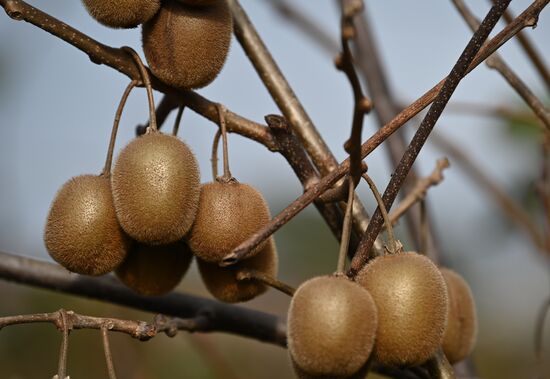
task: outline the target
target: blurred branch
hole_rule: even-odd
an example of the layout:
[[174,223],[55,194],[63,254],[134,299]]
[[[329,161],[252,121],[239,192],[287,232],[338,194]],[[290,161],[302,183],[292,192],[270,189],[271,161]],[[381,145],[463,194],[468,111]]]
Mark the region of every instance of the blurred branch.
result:
[[[519,43],[524,50],[527,55],[530,59],[546,85],[548,91],[550,91],[550,72],[544,61],[542,57],[536,49],[528,36],[525,33],[521,32],[516,37]],[[502,18],[509,24],[515,19],[510,10],[506,10]]]
[[[238,255],[245,251],[249,251],[257,246],[294,217],[346,174],[349,169],[349,160],[345,159],[337,168],[326,175],[316,184],[295,200],[276,216],[266,225],[237,247],[228,255],[229,259],[234,254]],[[399,128],[433,102],[435,98],[440,91],[447,78],[444,78],[435,86],[402,111],[389,122],[372,135],[361,147],[361,154],[362,160],[368,155]],[[512,22],[482,47],[468,67],[467,72],[472,70],[507,41],[524,28],[535,25],[539,14],[550,0],[536,0]]]
[[[234,22],[234,33],[260,78],[303,146],[321,175],[325,175],[337,168],[338,162],[319,133],[286,79],[268,50],[248,16],[237,0],[229,0]],[[367,214],[360,200],[356,196],[353,214],[355,230],[359,236],[364,230],[369,221]],[[377,243],[375,247],[381,249],[381,245]]]
[[334,38],[322,27],[303,12],[297,9],[294,4],[293,4],[287,0],[273,0],[268,2],[267,2],[282,18],[290,22],[290,24],[300,29],[304,34],[312,39],[315,43],[319,45],[332,56],[338,53],[340,48],[335,38]]
[[391,212],[389,216],[391,224],[395,225],[404,214],[415,204],[420,201],[424,201],[425,198],[430,187],[437,185],[444,179],[442,172],[450,166],[449,162],[447,158],[441,158],[436,163],[436,167],[429,176],[419,179],[416,183],[411,191],[407,195],[398,205],[393,212]]
[[[0,4],[12,19],[26,21],[46,31],[72,45],[87,54],[92,62],[98,64],[104,64],[113,68],[132,79],[142,83],[139,71],[130,55],[122,49],[112,47],[102,44],[79,31],[32,6],[21,0],[0,0]],[[210,101],[193,91],[174,88],[163,83],[151,73],[149,72],[154,89],[172,96],[177,100],[177,106],[182,103],[209,120],[217,123],[218,117],[216,103]],[[275,148],[272,139],[267,129],[263,126],[240,116],[228,110],[226,118],[228,131],[235,132],[261,143],[271,149]],[[170,103],[162,105],[168,107]]]
[[539,249],[544,249],[545,244],[544,239],[537,227],[531,219],[530,215],[526,212],[511,198],[491,179],[482,170],[469,155],[449,139],[438,133],[433,133],[431,140],[435,145],[451,156],[452,160],[462,166],[465,171],[473,178],[474,182],[484,188],[490,196],[500,207],[512,222],[527,232],[535,246]]
[[[437,96],[420,125],[393,174],[383,196],[386,209],[390,209],[412,166],[451,97],[460,82],[467,74],[470,65],[511,0],[502,0],[492,7],[479,27],[474,34],[456,62]],[[351,263],[350,274],[355,275],[365,264],[372,255],[372,246],[383,225],[383,218],[380,208],[378,206],[360,243],[357,252]]]
[[[487,66],[498,71],[503,77],[533,111],[549,132],[550,130],[550,112],[538,98],[530,89],[508,65],[501,57],[498,53],[495,53],[486,60]],[[466,5],[463,0],[452,0],[453,4],[469,26],[472,31],[476,30],[479,26],[479,22]]]
[[535,326],[535,354],[537,374],[538,374],[536,379],[546,379],[542,372],[544,372],[543,365],[544,364],[543,353],[544,328],[545,322],[547,316],[550,311],[550,296],[541,306],[540,310],[539,310]]

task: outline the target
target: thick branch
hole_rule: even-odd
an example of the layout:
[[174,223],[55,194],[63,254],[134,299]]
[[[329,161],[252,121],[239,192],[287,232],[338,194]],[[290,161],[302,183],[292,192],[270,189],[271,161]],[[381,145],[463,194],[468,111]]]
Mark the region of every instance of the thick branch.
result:
[[[383,196],[386,209],[390,209],[407,175],[444,109],[461,80],[467,74],[469,66],[494,27],[511,0],[501,0],[497,5],[493,6],[478,29],[474,34],[451,71],[438,95],[420,125],[392,176]],[[364,266],[371,254],[372,244],[380,232],[383,224],[382,212],[377,208],[361,241],[356,254],[352,262],[350,272],[354,275]]]
[[[132,79],[141,83],[141,77],[139,71],[130,55],[123,50],[105,45],[91,38],[74,28],[58,20],[21,0],[0,0],[0,4],[11,18],[28,22],[48,32],[72,45],[87,54],[92,62],[109,66],[117,70]],[[177,89],[164,84],[150,72],[153,88],[164,93],[174,95],[183,104],[215,123],[218,119],[216,104],[210,101],[193,91]],[[226,117],[228,131],[235,132],[259,142],[273,149],[273,142],[269,133],[265,127],[229,111]]]
[[[229,0],[234,20],[234,31],[235,35],[273,99],[299,139],[316,167],[323,176],[337,168],[338,162],[317,130],[309,116],[299,101],[247,15],[237,0]],[[354,219],[354,226],[357,234],[361,234],[365,229],[369,221],[367,214],[360,200],[356,197],[353,213]],[[377,243],[375,249],[382,249],[381,245]]]
[[173,293],[159,297],[149,297],[138,295],[122,285],[114,277],[108,276],[96,278],[72,274],[57,265],[0,252],[0,278],[14,282],[91,298],[146,311],[186,319],[203,316],[208,319],[202,326],[202,331],[218,331],[236,334],[266,342],[272,343],[282,346],[286,346],[286,329],[284,321],[273,315],[238,306],[228,305],[208,299],[180,293]]
[[[251,250],[269,237],[332,186],[349,171],[349,160],[346,159],[333,171],[322,178],[320,182],[307,191],[294,201],[275,217],[265,226],[236,248],[227,257],[231,259],[233,255],[240,255]],[[363,144],[361,150],[361,157],[364,158],[369,154],[404,124],[430,104],[435,98],[441,89],[446,78],[444,79],[397,115],[390,122],[380,129]],[[468,68],[468,73],[522,29],[535,24],[539,14],[550,0],[537,0],[532,4],[517,18],[481,48]]]

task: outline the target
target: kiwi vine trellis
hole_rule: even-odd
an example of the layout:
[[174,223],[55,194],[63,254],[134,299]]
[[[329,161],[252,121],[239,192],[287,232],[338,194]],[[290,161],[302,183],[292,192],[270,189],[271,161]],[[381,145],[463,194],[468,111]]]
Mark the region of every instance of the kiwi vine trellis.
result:
[[[244,11],[236,0],[229,0],[236,36],[285,118],[273,115],[266,117],[267,127],[226,110],[227,130],[254,140],[285,157],[303,185],[305,192],[261,230],[226,257],[227,264],[233,263],[272,234],[308,205],[313,202],[338,239],[341,233],[343,213],[337,203],[318,199],[333,199],[346,191],[345,182],[333,187],[348,173],[357,178],[363,168],[358,163],[421,111],[433,103],[408,148],[399,132],[400,139],[387,141],[392,145],[394,162],[399,164],[383,196],[385,206],[389,209],[401,187],[411,191],[411,186],[403,183],[415,159],[461,79],[483,61],[500,72],[531,108],[548,132],[550,128],[550,113],[542,103],[494,52],[523,29],[535,25],[542,10],[550,0],[536,0],[515,19],[506,9],[510,0],[498,0],[480,25],[460,0],[452,0],[475,33],[450,74],[430,90],[400,112],[389,90],[366,24],[360,16],[354,13],[361,1],[341,0],[343,19],[349,17],[356,32],[349,38],[354,40],[358,66],[369,87],[381,128],[361,146],[360,133],[363,116],[370,106],[365,107],[353,66],[343,70],[349,78],[356,97],[352,136],[345,147],[351,157],[339,165],[282,74]],[[69,328],[96,328],[102,330],[108,363],[110,361],[106,330],[120,331],[141,339],[149,338],[161,331],[173,336],[176,330],[201,331],[225,331],[284,346],[286,342],[285,322],[269,314],[180,293],[176,293],[157,298],[147,298],[133,293],[109,278],[89,278],[71,275],[54,265],[0,252],[0,278],[112,302],[176,317],[172,319],[158,318],[151,324],[125,320],[90,318],[61,310],[53,314],[21,316],[0,319],[0,328],[18,323],[51,322],[66,333]],[[111,66],[143,86],[141,76],[131,57],[125,50],[104,45],[21,0],[0,0],[0,4],[11,18],[29,22],[85,52],[94,63]],[[376,239],[382,228],[382,218],[378,208],[370,221],[356,197],[353,212],[354,226],[348,253],[353,258],[350,274],[354,276],[369,258],[381,251],[383,245]],[[157,109],[159,127],[170,112],[182,104],[214,122],[218,122],[218,105],[192,91],[171,88],[151,75],[153,88],[165,94]],[[519,208],[488,181],[485,186],[498,193],[497,199],[510,217],[529,233],[535,245],[541,250],[548,249],[547,238]],[[524,35],[519,34],[518,38],[550,89],[550,76],[546,67]],[[398,369],[377,365],[375,370],[394,377],[407,378],[423,377],[427,372],[410,369]],[[429,186],[438,182],[432,178],[414,190],[411,203],[421,198]],[[502,14],[508,25],[495,36],[485,41]],[[440,377],[451,377],[444,367],[426,368]],[[414,230],[418,213],[407,214],[409,228]],[[60,360],[66,359],[66,341],[65,337]],[[65,373],[61,362],[58,377],[65,378]],[[346,53],[348,39],[342,37],[343,47]],[[292,6],[286,5],[286,12],[292,13]],[[308,28],[309,24],[301,22],[301,27]],[[285,3],[277,1],[274,6],[281,6]],[[546,212],[550,214],[546,200]]]

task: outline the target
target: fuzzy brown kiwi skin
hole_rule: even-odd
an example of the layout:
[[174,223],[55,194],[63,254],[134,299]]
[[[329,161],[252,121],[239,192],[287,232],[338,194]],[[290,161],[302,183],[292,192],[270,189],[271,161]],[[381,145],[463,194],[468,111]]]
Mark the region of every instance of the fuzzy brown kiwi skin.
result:
[[466,358],[470,354],[474,347],[477,335],[477,319],[475,302],[470,288],[467,282],[457,273],[449,269],[441,268],[440,270],[445,280],[447,287],[449,299],[449,304],[448,321],[443,342],[443,350],[450,363],[453,364]]
[[124,259],[130,246],[131,242],[118,223],[113,203],[110,181],[107,177],[91,175],[83,175],[72,178],[61,187],[52,203],[46,222],[44,237],[46,248],[53,259],[70,271],[81,274],[96,276],[105,274],[115,269]]
[[379,323],[374,352],[375,359],[380,363],[391,366],[412,366],[421,364],[430,359],[441,345],[447,322],[447,316],[449,304],[446,286],[442,275],[438,269],[427,257],[414,253],[399,253],[377,257],[367,264],[356,277],[356,281],[370,292],[377,306],[379,318]]
[[272,277],[276,277],[278,272],[278,258],[274,239],[270,238],[264,248],[255,256],[227,267],[221,267],[216,264],[197,259],[199,271],[205,285],[211,294],[219,300],[229,303],[234,303],[247,301],[252,299],[267,291],[268,288],[265,285],[253,280],[237,280],[238,273],[243,270],[256,270]]
[[160,8],[160,0],[83,0],[83,4],[91,16],[103,25],[114,28],[133,28],[148,21],[157,13]]
[[299,367],[291,357],[290,358],[292,367],[297,378],[302,379],[365,379],[368,373],[370,365],[370,361],[367,362],[359,371],[352,375],[348,376],[337,376],[329,375],[331,376],[323,375],[319,376],[313,375],[308,374]]
[[227,0],[176,0],[181,3],[189,6],[193,6],[202,7],[215,5],[217,3],[222,2]]
[[198,205],[200,186],[200,175],[196,159],[189,147],[176,137],[156,132],[151,132],[135,139],[122,150],[113,169],[112,180],[113,197],[118,219],[123,229],[134,239],[144,244],[153,245],[167,244],[180,240],[190,229],[195,217]]
[[[233,249],[270,221],[270,213],[267,203],[259,191],[249,185],[234,181],[226,182],[214,182],[201,185],[199,206],[193,226],[187,237],[188,242],[195,255],[205,261],[217,264]],[[247,257],[250,257],[259,252],[266,244],[259,245],[256,249],[252,250]]]
[[227,0],[219,1],[209,7],[199,7],[187,6],[173,0],[167,0],[153,19],[143,25],[142,34],[143,49],[151,71],[165,83],[178,88],[189,89],[201,88],[212,82],[222,69],[228,54],[233,28],[232,19]]
[[311,279],[302,284],[297,290],[292,299],[288,314],[288,348],[293,361],[303,374],[313,377],[349,377],[356,374],[366,363],[373,349],[378,321],[378,313],[374,302],[368,291],[356,283],[344,277],[336,276],[326,276]]
[[192,261],[193,256],[189,248],[185,243],[180,241],[169,245],[153,246],[149,246],[141,244],[135,244],[122,264],[117,268],[116,273],[117,277],[127,286],[138,293],[147,296],[158,296],[169,292],[177,286],[187,271]]

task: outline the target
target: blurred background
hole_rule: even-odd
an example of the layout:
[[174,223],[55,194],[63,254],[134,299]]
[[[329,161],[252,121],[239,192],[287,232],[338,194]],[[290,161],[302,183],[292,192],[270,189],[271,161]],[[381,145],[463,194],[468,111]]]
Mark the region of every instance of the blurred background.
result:
[[[0,21],[0,113],[3,125],[0,141],[0,250],[50,261],[41,237],[49,206],[57,190],[70,177],[86,173],[99,173],[102,169],[115,110],[128,79],[111,68],[94,65],[83,53],[29,24],[11,20],[1,12]],[[538,252],[527,235],[510,223],[490,196],[452,160],[442,183],[430,190],[428,198],[445,261],[471,283],[479,312],[479,333],[473,361],[481,378],[530,378],[534,372],[534,326],[538,309],[550,292],[549,259]],[[459,145],[506,193],[522,205],[544,232],[548,234],[534,186],[541,173],[540,137],[529,109],[499,75],[482,65],[462,81],[436,129]],[[405,104],[417,98],[448,73],[472,34],[449,1],[429,0],[418,2],[390,0],[382,2],[364,1],[393,90]],[[143,344],[125,335],[111,335],[115,365],[120,378],[292,378],[286,350],[228,334],[180,334],[171,340],[163,335]],[[353,106],[351,90],[345,76],[333,68],[333,58],[276,12],[269,0],[241,0],[247,12],[312,119],[339,160],[346,156],[342,146],[349,134]],[[280,278],[295,286],[313,276],[331,273],[336,267],[337,242],[314,208],[310,207],[276,233],[280,262]],[[262,190],[274,216],[303,191],[283,158],[240,136],[229,136],[230,166],[235,177]],[[56,371],[60,335],[51,324],[7,327],[0,334],[0,377],[11,379],[52,377]],[[279,112],[237,42],[233,41],[228,60],[218,79],[199,93],[252,120],[263,122],[263,115]],[[151,320],[153,315],[101,303],[0,281],[0,316],[49,311],[63,308],[98,316]],[[93,21],[79,1],[34,0],[30,3],[112,47],[128,45],[140,52],[140,30],[110,30]],[[77,330],[70,335],[69,375],[79,379],[107,377],[99,332]],[[191,145],[200,163],[203,182],[211,180],[209,149],[217,126],[186,109],[179,135]],[[126,106],[117,143],[117,151],[134,137],[135,126],[146,121],[148,113],[145,91],[135,89]],[[515,40],[499,50],[526,83],[548,103],[548,92]],[[339,13],[333,0],[316,1],[296,0],[291,3],[310,16],[337,40],[339,31]],[[366,159],[372,177],[381,189],[385,188],[392,170],[384,144]],[[542,12],[537,29],[527,31],[546,60],[550,63],[550,9]],[[245,305],[284,316],[290,299],[273,290]],[[428,175],[443,152],[430,145],[423,150],[415,166],[421,175]],[[208,297],[194,264],[180,285],[179,290]],[[371,195],[363,184],[358,192],[370,213],[376,208]],[[469,2],[480,19],[489,10],[488,2]],[[374,116],[367,116],[364,131],[365,138],[378,129]],[[504,118],[474,111],[478,107],[507,110]],[[510,7],[517,15],[530,1],[515,0]],[[398,227],[400,239],[408,246],[406,233]],[[545,343],[550,346],[550,327],[546,328]],[[418,121],[406,127],[410,137]],[[174,113],[166,124],[172,125]],[[549,358],[545,367],[550,373]]]

